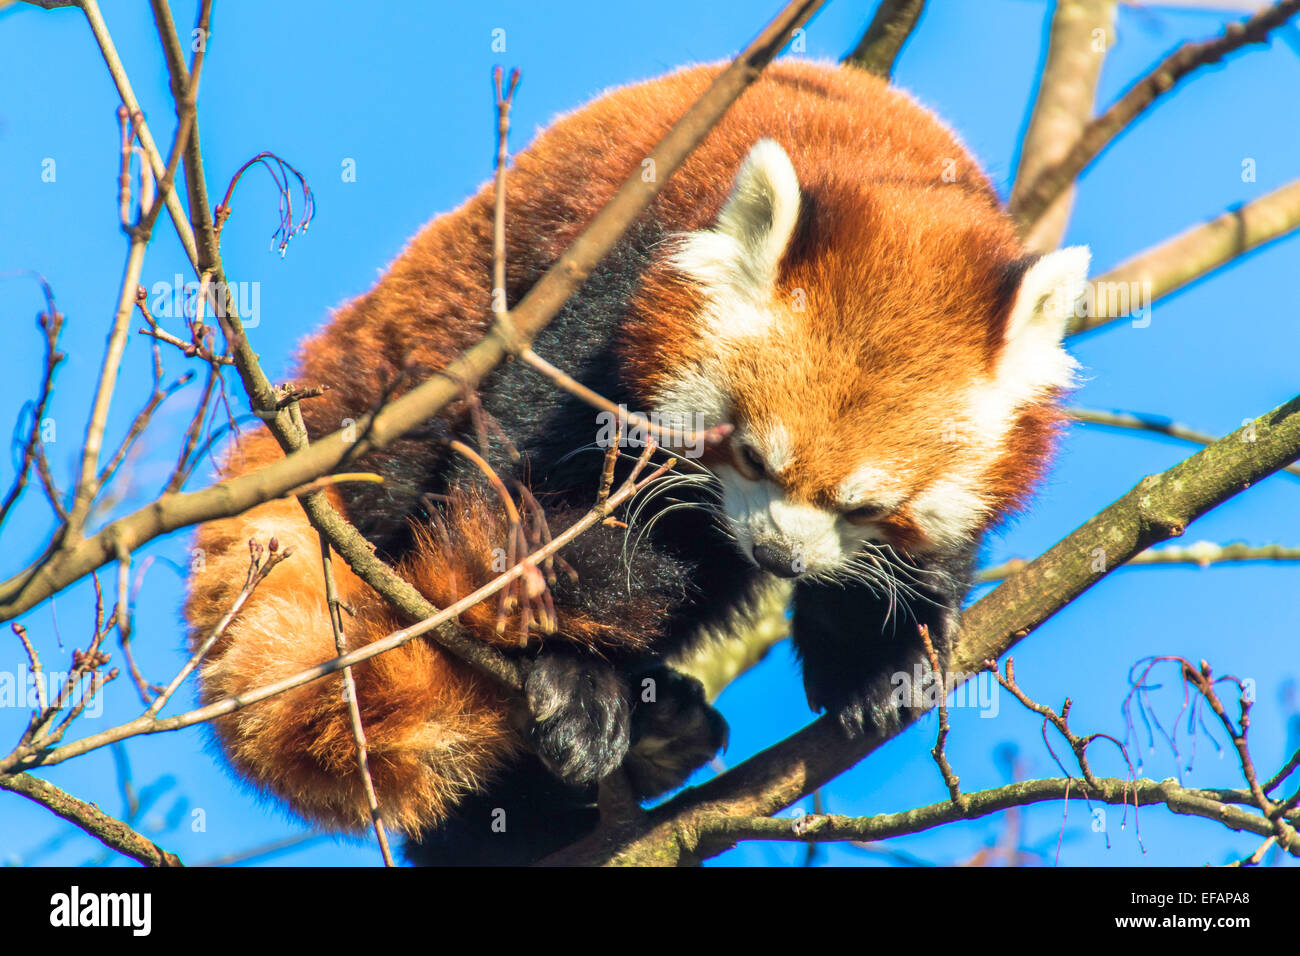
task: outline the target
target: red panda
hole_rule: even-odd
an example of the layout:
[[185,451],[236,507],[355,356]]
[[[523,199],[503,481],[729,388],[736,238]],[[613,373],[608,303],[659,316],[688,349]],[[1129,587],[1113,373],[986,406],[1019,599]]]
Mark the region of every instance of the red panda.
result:
[[[918,623],[946,654],[981,535],[1024,502],[1046,463],[1074,367],[1060,340],[1087,276],[1087,249],[1028,254],[986,177],[953,134],[905,94],[854,68],[781,60],[747,90],[533,347],[593,389],[636,410],[735,430],[630,511],[628,531],[600,524],[562,552],[571,569],[553,585],[557,627],[520,649],[515,629],[499,634],[493,601],[460,618],[474,635],[528,662],[526,690],[516,698],[423,638],[355,668],[372,774],[385,821],[414,840],[413,859],[467,862],[533,859],[590,826],[592,784],[622,765],[643,796],[675,786],[725,742],[725,726],[694,681],[663,666],[702,630],[746,609],[764,583],[786,577],[794,583],[792,630],[811,707],[831,713],[849,735],[894,729],[913,717],[912,701],[895,699],[891,677],[922,662]],[[297,381],[330,389],[301,407],[312,437],[332,432],[446,365],[491,328],[492,193],[486,187],[461,207],[428,223],[370,291],[344,306],[300,351]],[[462,403],[401,440],[348,466],[381,473],[384,484],[335,487],[333,502],[432,603],[444,607],[494,577],[507,523],[499,499],[448,440],[476,441],[475,414]],[[554,123],[515,159],[508,175],[508,302],[517,302],[721,69],[704,65],[610,92]],[[201,666],[203,698],[241,693],[335,656],[314,534],[296,502],[277,501],[198,529],[205,565],[192,579],[186,612],[197,641],[227,610],[242,581],[248,540],[275,538],[298,553],[264,581]],[[358,829],[369,821],[340,679],[318,680],[218,720],[215,734],[235,771],[302,817],[333,828]],[[516,362],[495,371],[480,388],[482,413],[492,418],[487,457],[514,489],[527,488],[559,529],[590,507],[603,465],[595,411]],[[349,646],[362,646],[407,623],[336,560]],[[226,476],[251,471],[281,454],[265,431],[244,439],[225,461]],[[506,834],[492,825],[505,807]]]

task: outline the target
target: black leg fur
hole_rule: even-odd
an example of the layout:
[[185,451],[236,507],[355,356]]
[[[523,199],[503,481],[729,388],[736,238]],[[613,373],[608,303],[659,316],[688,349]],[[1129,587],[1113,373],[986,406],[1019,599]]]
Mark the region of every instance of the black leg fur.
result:
[[595,787],[570,787],[560,782],[534,755],[525,755],[492,785],[489,792],[469,795],[445,824],[407,843],[403,851],[408,861],[418,866],[519,866],[531,864],[575,842],[594,827],[598,818]]
[[796,585],[793,624],[794,646],[802,660],[805,686],[811,708],[834,715],[850,737],[870,732],[892,734],[918,717],[926,686],[934,680],[917,625],[925,623],[943,668],[947,663],[962,601],[968,589],[975,547],[967,552],[896,571],[898,576],[923,595],[900,600],[890,615],[888,600],[879,592],[857,581],[845,584],[803,583]]

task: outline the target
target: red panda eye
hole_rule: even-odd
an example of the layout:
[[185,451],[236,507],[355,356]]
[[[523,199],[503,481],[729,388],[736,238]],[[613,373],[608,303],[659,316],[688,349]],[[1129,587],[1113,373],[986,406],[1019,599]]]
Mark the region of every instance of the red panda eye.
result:
[[764,460],[752,446],[742,443],[737,443],[735,457],[737,468],[746,478],[756,481],[766,476],[767,470]]
[[886,509],[882,506],[875,504],[864,504],[843,513],[843,517],[852,524],[863,524],[883,517],[886,513]]

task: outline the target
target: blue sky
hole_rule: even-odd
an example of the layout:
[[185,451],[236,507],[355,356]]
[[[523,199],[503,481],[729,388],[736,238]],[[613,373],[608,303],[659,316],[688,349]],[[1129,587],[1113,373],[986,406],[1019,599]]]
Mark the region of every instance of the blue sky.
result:
[[[259,324],[252,335],[269,375],[282,379],[292,347],[336,306],[364,290],[426,220],[457,205],[490,175],[494,135],[488,72],[495,63],[523,68],[511,143],[517,150],[546,122],[610,87],[735,53],[779,4],[668,1],[654,6],[595,3],[373,4],[219,2],[199,104],[210,189],[218,190],[244,160],[272,149],[304,171],[317,197],[318,219],[283,259],[268,249],[277,214],[270,180],[254,173],[243,182],[222,246],[231,280],[260,283]],[[80,14],[72,10],[45,12],[19,4],[0,15],[0,242],[0,273],[37,268],[51,281],[68,325],[52,415],[58,428],[51,461],[69,483],[126,256],[116,221],[116,94]],[[1125,735],[1121,707],[1129,664],[1148,654],[1180,654],[1257,681],[1252,739],[1259,764],[1274,769],[1288,752],[1282,696],[1296,686],[1297,566],[1254,564],[1208,568],[1145,568],[1117,572],[1023,642],[1015,654],[1022,687],[1052,705],[1071,695],[1075,729]],[[1120,139],[1084,177],[1066,242],[1090,244],[1098,272],[1197,221],[1258,197],[1300,175],[1300,124],[1286,90],[1300,88],[1300,34],[1291,35],[1195,75]],[[1295,395],[1300,337],[1295,279],[1300,236],[1273,244],[1155,306],[1149,328],[1121,324],[1073,344],[1087,377],[1077,404],[1164,415],[1219,434]],[[1006,196],[1034,89],[1049,8],[1045,0],[931,0],[894,77],[957,130]],[[240,788],[214,758],[201,729],[128,742],[136,787],[157,786],[161,796],[140,825],[188,861],[200,862],[302,832],[302,827]],[[1173,440],[1076,427],[1034,508],[988,545],[988,562],[1038,553],[1140,480],[1191,453]],[[1255,843],[1207,822],[1152,809],[1140,813],[1141,842],[1111,809],[1105,835],[1095,831],[1086,808],[1072,803],[1059,856],[1062,865],[1202,864],[1246,855]],[[825,789],[827,808],[842,813],[890,812],[945,798],[946,789],[928,754],[934,728],[928,720]],[[789,650],[781,646],[719,700],[732,726],[730,765],[801,726],[810,718]],[[999,748],[1014,747],[1027,775],[1055,774],[1035,718],[1004,697],[996,720],[955,709],[949,754],[967,789],[1006,782]],[[137,603],[136,648],[147,675],[164,681],[183,661],[178,607],[186,534],[155,542]],[[1122,8],[1100,92],[1106,103],[1183,39],[1213,34],[1230,15]],[[1191,526],[1186,540],[1300,543],[1300,482],[1280,474]],[[165,70],[146,5],[107,1],[103,11],[158,141],[170,142],[172,120]],[[0,405],[11,416],[34,394],[39,373],[38,288],[27,278],[0,280],[5,340]],[[48,846],[67,826],[20,797],[0,794],[0,860],[75,863],[100,858],[99,844],[79,835]],[[165,479],[198,389],[193,385],[176,396],[117,485],[116,514],[148,499]],[[50,666],[86,640],[92,606],[85,583],[22,618]],[[1005,832],[999,817],[898,840],[891,846],[935,863],[963,859]],[[833,0],[806,30],[807,55],[835,59],[854,44],[874,4]],[[1146,775],[1232,787],[1240,776],[1202,732],[1190,770],[1161,747],[1143,755]],[[46,771],[56,784],[120,813],[112,754],[106,749]],[[33,558],[50,531],[48,506],[31,493],[4,533],[3,576]],[[127,353],[109,437],[119,438],[148,393],[149,349],[137,339]],[[276,859],[293,864],[375,864],[373,845],[321,839]],[[188,270],[170,227],[159,229],[144,270],[146,287]],[[1055,859],[1062,808],[1043,804],[1024,813],[1025,842]],[[728,864],[785,864],[802,857],[802,847],[749,844],[719,859]],[[84,734],[138,714],[138,701],[123,680]],[[0,741],[15,740],[27,716],[21,708],[0,708]],[[830,847],[821,860],[875,866],[880,856]],[[0,639],[0,671],[22,667],[16,641]],[[1177,687],[1154,698],[1162,717],[1177,714]],[[1098,753],[1098,773],[1123,774],[1116,756]],[[192,3],[172,4],[178,24],[192,23]],[[491,52],[493,29],[506,30],[506,53]],[[1256,181],[1242,181],[1243,160],[1255,160]],[[14,462],[5,456],[0,481],[7,488]],[[47,158],[55,160],[54,182],[41,180]],[[184,361],[165,356],[173,377]],[[355,183],[340,173],[353,160]]]

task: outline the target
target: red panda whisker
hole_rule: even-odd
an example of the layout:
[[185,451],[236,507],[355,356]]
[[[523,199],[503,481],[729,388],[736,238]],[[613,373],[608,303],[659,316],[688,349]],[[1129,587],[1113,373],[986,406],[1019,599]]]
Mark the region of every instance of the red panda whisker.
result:
[[629,508],[627,516],[627,534],[631,534],[632,527],[637,526],[646,508],[653,504],[655,500],[670,491],[678,485],[690,481],[687,476],[674,475],[666,476],[644,492],[635,497]]
[[898,569],[904,570],[912,574],[936,577],[938,586],[945,586],[953,584],[953,576],[942,570],[921,568],[910,563],[905,556],[901,555],[887,542],[863,542],[871,549],[878,552],[884,552],[891,561],[891,565]]
[[877,551],[858,555],[857,560],[866,562],[865,566],[870,568],[873,572],[888,580],[906,595],[921,598],[925,596],[917,589],[918,585],[914,582],[905,580],[899,576],[897,566],[893,563],[884,559]]
[[631,521],[625,534],[624,549],[624,562],[629,572],[628,585],[630,591],[631,585],[632,560],[645,537],[664,516],[677,511],[699,509],[699,504],[692,502],[680,502],[669,506],[656,513],[644,527],[640,528],[632,544],[630,551],[627,546],[627,538],[631,532]]
[[[686,471],[687,459],[678,458],[675,464],[666,470],[667,475],[693,475],[713,477],[712,472],[695,462],[691,462],[692,469]],[[600,451],[603,455],[607,451],[605,447],[594,441],[574,449],[558,459],[557,464],[563,463],[586,451]],[[617,456],[622,460],[634,463],[639,462],[639,457],[626,452],[620,451]]]
[[[847,579],[861,581],[875,592],[877,584],[884,590],[888,603],[885,619],[885,623],[889,622],[895,614],[900,596],[924,600],[924,596],[915,591],[911,586],[898,579],[887,562],[882,562],[876,554],[861,554],[837,570],[841,573],[841,580]],[[903,602],[904,608],[908,607],[907,602]]]
[[672,473],[655,482],[646,492],[637,496],[635,505],[630,512],[628,519],[629,525],[634,524],[647,506],[660,496],[685,484],[698,484],[707,480],[702,476]]
[[590,451],[597,451],[604,452],[605,448],[599,444],[595,439],[580,446],[579,446],[557,459],[556,464],[563,464],[582,453]]
[[656,491],[652,489],[651,493],[639,501],[628,517],[624,543],[623,556],[625,561],[630,560],[630,556],[634,556],[642,538],[648,533],[662,516],[670,512],[690,508],[709,510],[709,506],[704,502],[679,501],[656,513],[644,527],[640,528],[629,556],[627,539],[643,512],[656,498],[679,485],[696,483],[700,480],[699,476],[681,475],[663,479],[655,484],[665,486]]
[[[898,569],[892,562],[882,561],[878,555],[869,555],[873,564],[861,566],[868,567],[882,580],[887,583],[893,593],[908,598],[912,601],[929,604],[937,608],[943,608],[942,604],[919,589],[918,586],[903,580],[897,574]],[[910,608],[907,601],[903,605]]]

